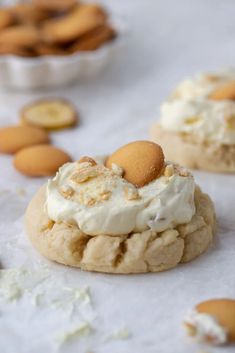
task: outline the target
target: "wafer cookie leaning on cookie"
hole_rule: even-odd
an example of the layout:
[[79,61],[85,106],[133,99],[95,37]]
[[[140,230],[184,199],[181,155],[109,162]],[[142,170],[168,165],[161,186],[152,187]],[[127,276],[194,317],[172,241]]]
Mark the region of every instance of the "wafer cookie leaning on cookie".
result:
[[158,177],[162,171],[164,164],[164,155],[161,147],[154,143],[146,141],[136,141],[128,144],[120,148],[110,156],[106,159],[106,166],[111,169],[113,164],[120,166],[123,170],[123,177],[128,181],[138,187],[144,186],[150,182]]
[[85,156],[76,162],[64,164],[54,178],[49,180],[46,186],[41,188],[30,203],[26,212],[26,230],[33,244],[43,255],[52,260],[70,266],[79,267],[85,270],[112,273],[132,273],[157,272],[172,268],[181,262],[190,261],[205,251],[211,243],[215,229],[215,217],[213,204],[209,197],[201,191],[195,183],[192,175],[185,169],[172,163],[165,161],[163,152],[160,146],[148,141],[136,141],[120,148],[103,161]]

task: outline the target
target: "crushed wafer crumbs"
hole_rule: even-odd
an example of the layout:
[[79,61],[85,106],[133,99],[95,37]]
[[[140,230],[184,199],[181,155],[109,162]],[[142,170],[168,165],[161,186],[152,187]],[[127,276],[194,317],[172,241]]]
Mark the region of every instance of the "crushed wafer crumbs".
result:
[[93,330],[90,324],[86,322],[72,328],[57,335],[56,340],[60,346],[76,338],[83,337],[85,337],[89,335],[93,332]]
[[120,340],[124,340],[130,338],[132,335],[130,331],[126,328],[120,328],[122,329],[115,330],[108,338],[108,340],[115,339]]

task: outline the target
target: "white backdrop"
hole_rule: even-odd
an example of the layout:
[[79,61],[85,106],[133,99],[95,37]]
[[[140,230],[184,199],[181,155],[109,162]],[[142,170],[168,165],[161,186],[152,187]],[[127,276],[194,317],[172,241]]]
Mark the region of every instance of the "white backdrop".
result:
[[[211,249],[194,262],[179,266],[173,270],[158,274],[123,276],[86,273],[49,263],[34,251],[24,235],[22,215],[27,204],[36,190],[46,180],[38,179],[29,179],[18,174],[13,168],[10,156],[0,156],[0,261],[2,268],[22,266],[36,272],[27,281],[32,277],[40,282],[41,266],[46,266],[50,278],[43,282],[41,290],[49,302],[34,306],[28,291],[15,303],[7,303],[1,293],[1,284],[5,283],[0,277],[0,349],[2,353],[50,353],[58,350],[54,337],[72,328],[80,322],[89,321],[94,331],[86,337],[79,337],[59,348],[60,352],[127,353],[195,353],[234,352],[234,347],[217,349],[197,345],[185,336],[181,326],[182,318],[193,305],[200,301],[211,297],[235,295],[235,220],[234,216],[235,202],[234,194],[235,184],[234,176],[213,175],[208,173],[195,172],[196,180],[211,196],[215,202],[219,221],[218,234]],[[48,92],[0,92],[0,126],[17,122],[19,109],[27,102],[43,96],[67,97],[78,107],[82,122],[76,129],[53,133],[51,138],[55,144],[67,150],[76,159],[82,155],[105,154],[132,140],[148,138],[148,131],[152,122],[158,118],[160,104],[180,79],[196,72],[233,65],[235,56],[235,2],[231,0],[163,0],[105,0],[105,4],[123,19],[128,27],[124,46],[112,63],[95,77],[77,85]],[[58,294],[63,299],[63,287],[69,286],[83,288],[88,286],[92,297],[92,308],[84,302],[80,313],[68,316],[66,311],[50,308],[50,298]],[[126,328],[131,335],[128,339],[118,338],[107,339],[113,332]]]

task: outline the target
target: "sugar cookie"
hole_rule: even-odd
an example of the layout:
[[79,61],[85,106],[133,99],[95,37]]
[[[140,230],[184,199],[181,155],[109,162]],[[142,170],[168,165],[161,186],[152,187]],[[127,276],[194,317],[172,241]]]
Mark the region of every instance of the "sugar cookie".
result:
[[14,165],[17,170],[26,175],[35,177],[42,176],[47,176],[55,174],[59,167],[68,162],[71,162],[71,157],[66,153],[60,149],[57,148],[50,145],[35,145],[37,146],[28,147],[23,149],[16,154],[14,161]]
[[72,104],[67,101],[63,99],[52,99],[42,99],[28,105],[23,108],[21,112],[21,120],[24,124],[28,124],[38,126],[43,128],[52,130],[55,129],[59,129],[69,127],[75,125],[78,119],[76,111]]
[[39,128],[31,126],[12,126],[8,127],[0,128],[0,153],[14,154],[15,153],[23,148],[33,145],[38,144],[42,144],[49,143],[49,138],[46,132]]
[[137,141],[128,144],[120,148],[106,159],[106,166],[110,168],[112,167],[112,164],[116,164],[121,167],[125,171],[123,176],[126,180],[139,187],[141,187],[147,184],[159,176],[164,166],[164,155],[162,150],[160,146],[152,142],[148,141]]
[[138,189],[123,178],[116,168],[108,169],[102,163],[91,161],[89,157],[84,157],[78,162],[68,163],[61,167],[56,176],[40,189],[28,206],[25,217],[27,234],[34,245],[42,255],[53,261],[70,266],[80,267],[84,270],[112,273],[139,273],[163,271],[175,267],[180,263],[190,261],[206,251],[212,241],[216,223],[213,202],[195,184],[191,174],[178,166],[167,164],[168,169],[173,169],[167,173]]

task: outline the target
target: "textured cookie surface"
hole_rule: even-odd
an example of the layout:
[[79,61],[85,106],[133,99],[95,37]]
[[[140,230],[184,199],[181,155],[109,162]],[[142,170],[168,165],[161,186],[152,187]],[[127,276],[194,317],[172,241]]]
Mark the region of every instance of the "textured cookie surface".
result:
[[39,250],[40,253],[49,259],[70,266],[79,267],[85,270],[112,273],[133,273],[156,272],[166,270],[176,266],[180,262],[190,261],[205,251],[211,243],[215,227],[215,217],[213,204],[208,196],[202,193],[199,188],[196,189],[195,196],[196,213],[190,222],[175,229],[169,229],[163,232],[159,233],[148,230],[141,233],[132,233],[128,235],[110,236],[106,235],[90,236],[84,233],[76,226],[62,222],[57,223],[49,219],[44,207],[46,199],[46,187],[44,186],[37,193],[29,205],[25,217],[27,233],[35,247]]
[[141,187],[147,184],[158,177],[163,169],[164,163],[164,155],[161,147],[153,142],[147,141],[136,141],[123,146],[107,158],[106,162],[106,166],[111,169],[112,164],[116,164],[122,168],[124,172],[123,176],[126,180],[139,187]]
[[32,145],[49,143],[49,138],[47,134],[44,130],[35,127],[25,126],[9,126],[11,127],[0,128],[0,153],[7,153],[11,154],[15,153],[21,149]]
[[165,155],[167,159],[185,166],[189,168],[206,170],[209,171],[214,172],[235,173],[235,145],[225,145],[209,144],[197,142],[193,136],[189,134],[182,134],[172,131],[164,130],[159,123],[155,123],[151,129],[150,134],[152,140],[157,142],[163,147]]
[[49,145],[38,145],[36,146],[28,147],[18,152],[15,157],[14,164],[15,168],[22,173],[29,176],[49,176],[55,174],[59,167],[66,163],[72,161],[69,155],[63,151],[59,149]]

